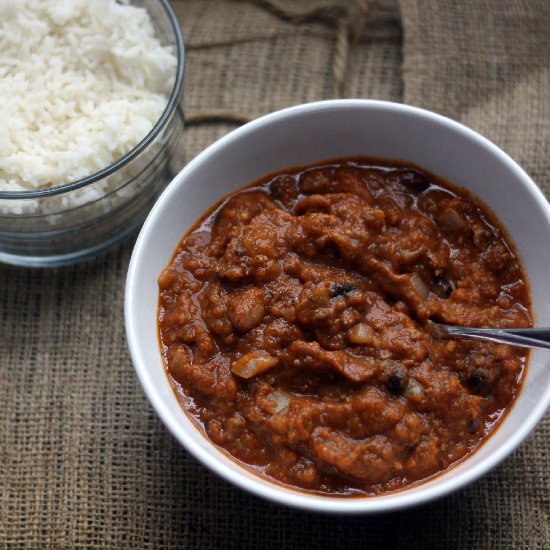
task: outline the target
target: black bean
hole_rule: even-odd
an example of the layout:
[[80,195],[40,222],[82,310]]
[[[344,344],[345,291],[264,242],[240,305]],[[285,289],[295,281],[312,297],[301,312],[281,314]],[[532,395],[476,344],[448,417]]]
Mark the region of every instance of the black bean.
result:
[[454,285],[452,282],[441,276],[436,276],[433,282],[440,294],[447,298],[451,295],[454,289]]
[[487,380],[487,370],[483,368],[479,369],[476,369],[471,372],[468,377],[468,383],[471,388],[476,389],[480,388]]
[[352,292],[357,289],[353,284],[349,283],[337,283],[332,286],[330,293],[330,298],[335,298],[339,296],[344,296]]
[[412,170],[398,170],[391,173],[397,176],[397,181],[409,189],[418,192],[422,192],[426,190],[430,185],[430,183],[426,177],[419,172]]
[[404,391],[408,384],[408,376],[404,368],[398,367],[392,372],[391,372],[386,381],[386,386],[388,390],[392,393],[396,394],[400,394]]

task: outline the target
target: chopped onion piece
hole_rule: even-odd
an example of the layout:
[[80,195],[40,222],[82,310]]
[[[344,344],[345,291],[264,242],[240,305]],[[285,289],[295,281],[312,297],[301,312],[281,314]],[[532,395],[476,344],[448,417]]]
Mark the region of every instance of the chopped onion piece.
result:
[[245,355],[232,363],[231,370],[234,374],[246,379],[248,379],[258,375],[274,367],[278,363],[278,359],[269,355],[255,352],[252,352]]
[[454,231],[459,231],[465,229],[467,223],[464,217],[459,214],[454,208],[450,207],[444,211],[443,215],[442,224],[448,228]]
[[421,278],[417,273],[413,273],[410,277],[411,284],[418,295],[425,301],[429,296],[429,290],[427,286]]
[[272,414],[276,414],[282,411],[287,408],[290,402],[291,395],[286,392],[282,390],[276,389],[266,398],[273,403],[273,409],[271,410]]
[[412,378],[410,378],[409,383],[404,393],[405,397],[406,397],[412,401],[419,402],[423,399],[423,389],[419,382]]
[[365,323],[360,323],[352,327],[348,332],[348,339],[351,343],[363,345],[374,345],[376,340],[376,336],[374,331],[372,327]]

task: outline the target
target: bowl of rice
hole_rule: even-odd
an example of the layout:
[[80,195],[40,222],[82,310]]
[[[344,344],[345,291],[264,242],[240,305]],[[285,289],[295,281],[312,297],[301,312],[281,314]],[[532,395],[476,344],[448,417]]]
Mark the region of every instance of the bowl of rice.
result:
[[176,17],[167,0],[21,0],[15,3],[3,3],[0,24],[0,109],[3,130],[0,136],[0,262],[30,266],[48,266],[78,261],[111,247],[138,229],[163,188],[183,166],[182,146],[183,118],[180,103],[183,85],[184,59],[183,37]]

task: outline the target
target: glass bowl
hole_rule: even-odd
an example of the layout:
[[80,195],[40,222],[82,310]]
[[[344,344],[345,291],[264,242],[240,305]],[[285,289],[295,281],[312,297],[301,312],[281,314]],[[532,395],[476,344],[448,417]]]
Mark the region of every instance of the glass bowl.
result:
[[164,111],[152,129],[133,149],[110,165],[87,177],[51,188],[28,191],[0,191],[0,262],[28,266],[51,266],[79,261],[106,249],[121,241],[139,228],[159,194],[184,164],[182,149],[183,115],[179,104],[183,89],[184,57],[183,37],[177,18],[167,0],[137,0],[130,3],[146,8],[152,20],[156,35],[162,44],[174,46],[177,63],[172,89]]

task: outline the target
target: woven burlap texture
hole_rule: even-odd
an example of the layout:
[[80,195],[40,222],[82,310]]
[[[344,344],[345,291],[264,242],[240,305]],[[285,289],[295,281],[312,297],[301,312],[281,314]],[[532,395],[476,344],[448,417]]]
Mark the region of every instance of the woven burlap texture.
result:
[[[126,348],[123,314],[124,282],[133,242],[84,264],[48,270],[29,270],[0,265],[0,547],[16,548],[248,548],[549,548],[549,422],[548,415],[530,439],[498,469],[461,492],[418,509],[371,517],[329,517],[288,510],[260,500],[226,484],[192,459],[163,428],[137,383]],[[189,123],[184,136],[187,160],[244,120],[293,104],[338,96],[375,98],[412,103],[446,114],[471,126],[502,146],[548,191],[550,187],[550,114],[549,49],[550,7],[545,0],[478,0],[292,1],[179,0],[173,2],[184,31],[187,48],[184,106]]]

